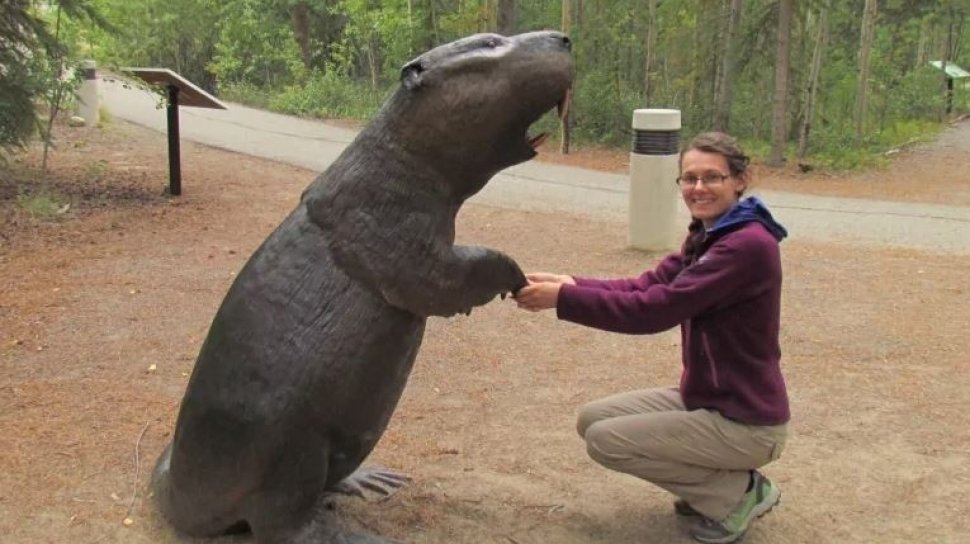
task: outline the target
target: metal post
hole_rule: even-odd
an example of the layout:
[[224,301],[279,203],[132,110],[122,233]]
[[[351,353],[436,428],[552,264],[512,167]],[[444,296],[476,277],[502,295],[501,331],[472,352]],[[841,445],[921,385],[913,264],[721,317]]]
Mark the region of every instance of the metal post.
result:
[[178,87],[173,85],[168,85],[168,103],[167,107],[168,129],[169,162],[170,172],[170,184],[169,191],[171,195],[176,196],[181,194],[180,150],[179,139]]
[[954,78],[950,77],[945,78],[947,82],[946,105],[946,113],[948,114],[952,113],[952,107],[954,92]]
[[632,123],[634,134],[630,165],[629,242],[632,247],[650,251],[665,251],[675,248],[677,244],[676,226],[679,192],[676,182],[679,169],[679,153],[681,122],[681,111],[668,109],[639,109],[634,111]]

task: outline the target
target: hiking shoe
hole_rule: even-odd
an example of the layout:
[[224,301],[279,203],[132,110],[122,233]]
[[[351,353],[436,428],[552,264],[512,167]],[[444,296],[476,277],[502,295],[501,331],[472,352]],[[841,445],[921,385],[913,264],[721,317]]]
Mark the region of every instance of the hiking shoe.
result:
[[755,470],[752,474],[753,482],[752,489],[743,496],[741,502],[724,520],[716,521],[702,516],[697,522],[690,527],[690,534],[695,540],[707,544],[726,544],[735,542],[743,537],[748,528],[751,521],[762,516],[770,511],[780,501],[780,490],[769,480]]
[[701,516],[703,515],[693,508],[686,500],[678,499],[673,503],[675,512],[676,515],[686,518]]

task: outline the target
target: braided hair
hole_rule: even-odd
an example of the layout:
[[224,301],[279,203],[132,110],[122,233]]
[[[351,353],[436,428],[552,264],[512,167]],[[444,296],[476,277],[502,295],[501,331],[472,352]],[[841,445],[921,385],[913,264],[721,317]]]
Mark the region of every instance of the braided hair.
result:
[[[743,151],[735,138],[723,132],[707,132],[696,135],[681,152],[679,161],[681,166],[685,152],[692,150],[698,150],[703,152],[720,154],[726,159],[731,176],[742,178],[746,178],[750,159]],[[693,263],[699,257],[705,237],[705,231],[702,221],[696,218],[692,218],[682,250],[688,264]],[[743,193],[743,189],[738,192],[739,198]]]

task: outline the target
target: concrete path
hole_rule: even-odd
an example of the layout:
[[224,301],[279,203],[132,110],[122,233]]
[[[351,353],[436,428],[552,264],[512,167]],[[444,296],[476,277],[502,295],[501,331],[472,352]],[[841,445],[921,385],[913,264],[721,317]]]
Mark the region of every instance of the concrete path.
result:
[[[907,248],[970,255],[970,208],[950,206],[814,196],[770,191],[757,191],[791,233],[792,239],[859,244],[869,246]],[[286,116],[228,103],[229,110],[214,110],[184,107],[180,109],[180,130],[182,139],[304,167],[316,171],[323,171],[355,137],[356,131],[309,120]],[[625,221],[628,214],[628,176],[532,161],[509,169],[498,175],[469,202],[511,209],[576,213],[600,219]],[[120,82],[101,79],[99,83],[102,103],[113,116],[164,132],[166,128],[165,109],[158,104],[155,96],[145,91],[125,87]],[[687,212],[680,206],[681,219],[687,224]],[[183,191],[191,193],[191,185],[183,184]]]

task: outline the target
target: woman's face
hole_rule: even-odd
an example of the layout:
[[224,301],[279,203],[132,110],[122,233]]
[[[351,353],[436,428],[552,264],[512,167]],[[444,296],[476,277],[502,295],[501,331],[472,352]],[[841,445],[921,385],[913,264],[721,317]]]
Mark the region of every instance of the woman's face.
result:
[[693,217],[700,220],[707,229],[714,225],[717,219],[735,204],[746,187],[746,180],[732,175],[726,158],[721,154],[692,149],[685,152],[681,161],[680,187],[683,199]]

